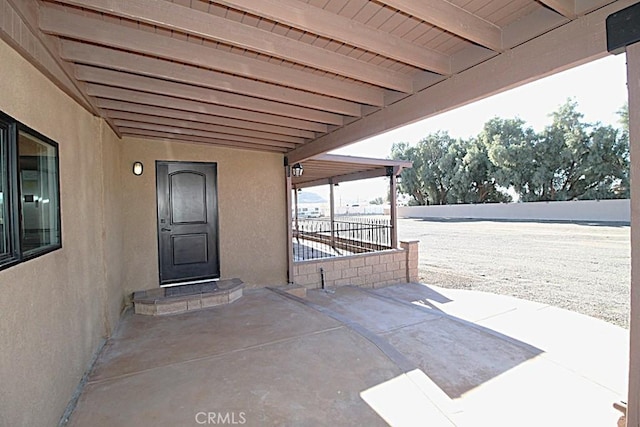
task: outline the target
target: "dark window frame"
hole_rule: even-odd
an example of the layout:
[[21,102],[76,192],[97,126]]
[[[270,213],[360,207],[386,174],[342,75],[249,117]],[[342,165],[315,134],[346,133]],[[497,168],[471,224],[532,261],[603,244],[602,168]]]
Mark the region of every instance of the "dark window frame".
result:
[[[3,212],[0,212],[8,222],[5,228],[8,238],[8,250],[0,253],[0,270],[5,269],[52,252],[62,248],[62,230],[61,217],[62,213],[60,195],[60,179],[59,146],[56,142],[0,111],[0,143],[6,154],[3,159],[0,155],[0,171],[5,170],[4,176],[0,176],[0,180],[4,179],[7,185],[3,197]],[[55,160],[56,174],[54,183],[57,200],[55,224],[59,234],[58,242],[43,247],[26,253],[23,247],[24,238],[23,231],[23,214],[20,176],[19,137],[18,136],[20,131],[52,147],[55,151]]]

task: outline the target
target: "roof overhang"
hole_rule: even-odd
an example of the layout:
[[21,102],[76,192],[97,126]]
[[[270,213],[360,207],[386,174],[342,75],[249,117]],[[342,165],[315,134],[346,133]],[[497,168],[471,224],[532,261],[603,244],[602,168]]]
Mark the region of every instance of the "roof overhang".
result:
[[292,177],[292,186],[295,188],[307,188],[322,185],[337,184],[345,182],[389,176],[396,176],[400,175],[403,169],[412,167],[412,162],[408,161],[393,160],[326,154],[316,156],[301,163],[304,170],[302,177]]
[[153,0],[0,0],[0,36],[87,110],[103,118],[118,136],[172,140],[283,154],[293,164],[428,117],[607,55],[605,24],[606,17],[633,4],[635,0],[375,0],[231,0],[209,1]]

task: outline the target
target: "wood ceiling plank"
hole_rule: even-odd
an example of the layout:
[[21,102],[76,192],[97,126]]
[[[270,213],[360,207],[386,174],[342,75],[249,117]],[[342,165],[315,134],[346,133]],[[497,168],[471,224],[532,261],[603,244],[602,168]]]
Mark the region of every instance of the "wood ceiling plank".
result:
[[141,104],[145,104],[163,107],[170,107],[176,109],[244,120],[251,122],[265,123],[270,124],[307,130],[315,132],[324,133],[328,132],[328,127],[324,124],[279,116],[270,114],[248,111],[189,100],[176,98],[170,96],[147,93],[131,90],[104,86],[93,84],[87,84],[87,92],[90,96],[124,101]]
[[244,77],[273,83],[370,105],[383,106],[383,90],[333,78],[319,76],[309,79],[309,74],[305,72],[230,53],[193,43],[165,37],[144,31],[132,29],[71,13],[62,12],[49,7],[43,7],[40,11],[40,29],[45,33],[82,40],[101,45],[105,45],[128,51],[137,52],[216,70]]
[[574,19],[577,17],[576,10],[576,0],[539,0],[543,4],[569,19]]
[[76,65],[75,77],[79,80],[111,86],[160,94],[235,108],[272,114],[304,120],[341,126],[343,122],[342,116],[317,110],[250,97],[191,85],[95,67],[82,65]]
[[127,128],[120,128],[123,136],[134,137],[149,139],[155,139],[172,142],[177,141],[206,145],[212,145],[236,149],[244,149],[258,151],[284,153],[286,149],[279,147],[252,144],[236,142],[220,139],[214,139],[195,136],[175,134],[164,132]]
[[217,41],[326,71],[386,88],[409,93],[412,89],[412,82],[407,76],[362,62],[344,55],[340,55],[326,50],[241,23],[170,3],[164,0],[112,0],[108,2],[101,0],[60,0],[64,4],[85,7],[98,11],[139,21]]
[[282,142],[294,144],[302,144],[306,142],[306,139],[283,135],[264,132],[248,129],[244,129],[208,123],[199,122],[137,113],[107,110],[103,110],[110,119],[131,121],[193,129],[214,133],[234,135]]
[[289,161],[293,163],[351,144],[464,105],[518,86],[534,80],[606,55],[606,34],[602,25],[607,16],[627,5],[632,4],[632,0],[625,0],[603,7],[549,31],[535,38],[459,73],[455,78],[446,79],[414,95],[409,96],[383,109],[377,111],[303,145],[287,154]]
[[335,98],[310,93],[303,91],[251,80],[201,68],[116,50],[63,39],[61,43],[61,57],[69,61],[119,70],[191,84],[272,100],[356,117],[361,115],[361,108],[359,104]]
[[233,8],[262,16],[318,35],[350,44],[423,69],[446,75],[450,74],[450,64],[449,57],[432,50],[414,45],[407,41],[393,35],[351,20],[347,18],[309,5],[295,0],[220,0],[219,2]]
[[423,0],[418,2],[410,0],[381,0],[381,2],[440,28],[495,51],[503,51],[502,34],[502,30],[497,26],[445,0]]
[[197,136],[213,139],[217,139],[244,143],[248,143],[256,145],[264,145],[285,148],[294,148],[296,144],[250,137],[245,137],[236,135],[211,132],[190,128],[186,128],[175,126],[134,121],[116,119],[112,121],[118,127],[136,129],[150,130],[175,134]]
[[242,130],[252,130],[275,135],[290,136],[306,139],[312,139],[316,136],[314,132],[294,128],[247,121],[195,112],[157,106],[138,104],[129,102],[100,98],[96,98],[95,104],[100,109],[107,112],[114,111],[128,113],[138,113],[142,114],[168,118],[172,118],[235,128]]

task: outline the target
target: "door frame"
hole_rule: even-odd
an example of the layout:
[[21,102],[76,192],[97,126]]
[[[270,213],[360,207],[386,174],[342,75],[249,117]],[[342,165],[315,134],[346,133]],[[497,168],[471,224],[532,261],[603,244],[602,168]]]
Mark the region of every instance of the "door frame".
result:
[[[217,280],[221,277],[220,252],[219,222],[218,175],[218,162],[187,161],[155,160],[155,177],[156,181],[155,186],[156,198],[156,231],[157,241],[158,278],[160,287],[167,287],[187,284],[207,282]],[[162,279],[162,251],[160,213],[160,207],[158,189],[160,177],[158,173],[160,165],[187,165],[214,166],[215,174],[215,187],[212,193],[215,206],[215,212],[212,227],[215,234],[216,263],[218,268],[218,275],[216,276],[187,279],[180,281],[174,280],[170,280],[164,283]],[[207,187],[207,193],[210,188]]]

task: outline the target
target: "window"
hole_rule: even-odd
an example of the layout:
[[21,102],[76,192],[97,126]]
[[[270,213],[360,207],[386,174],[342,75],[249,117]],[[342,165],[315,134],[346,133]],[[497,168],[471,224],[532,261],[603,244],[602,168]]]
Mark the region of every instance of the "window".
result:
[[59,193],[58,148],[56,143],[0,112],[0,269],[52,251],[61,247],[61,235]]

